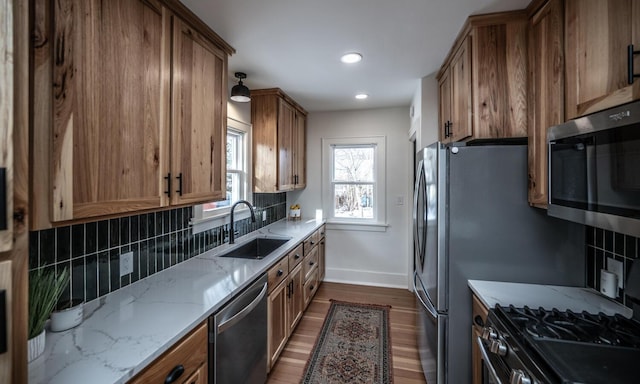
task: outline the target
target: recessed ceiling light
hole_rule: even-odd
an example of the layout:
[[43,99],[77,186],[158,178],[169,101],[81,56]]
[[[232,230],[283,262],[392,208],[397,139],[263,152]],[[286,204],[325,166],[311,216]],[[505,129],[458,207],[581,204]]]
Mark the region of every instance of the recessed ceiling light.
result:
[[355,98],[361,100],[367,99],[368,98],[368,94],[362,93],[355,95]]
[[360,53],[354,52],[344,54],[341,58],[341,62],[349,64],[356,63],[362,60],[362,56]]

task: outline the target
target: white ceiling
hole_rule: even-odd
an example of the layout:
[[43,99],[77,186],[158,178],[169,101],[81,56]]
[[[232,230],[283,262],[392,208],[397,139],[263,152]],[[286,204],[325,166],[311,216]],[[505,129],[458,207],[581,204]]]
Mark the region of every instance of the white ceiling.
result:
[[[230,84],[234,81],[233,73],[239,71],[248,73],[244,83],[251,89],[279,87],[309,111],[322,111],[399,106],[409,106],[421,78],[437,72],[468,15],[525,8],[530,0],[183,0],[181,1],[238,51],[229,58]],[[365,58],[360,63],[348,65],[341,63],[339,59],[342,54],[351,51],[361,52]],[[354,94],[362,92],[370,95],[367,100],[354,100]]]

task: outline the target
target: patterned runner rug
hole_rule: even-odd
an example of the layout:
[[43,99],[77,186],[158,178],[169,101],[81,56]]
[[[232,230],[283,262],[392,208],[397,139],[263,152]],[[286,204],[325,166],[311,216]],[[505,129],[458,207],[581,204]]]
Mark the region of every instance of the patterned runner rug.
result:
[[393,383],[391,346],[390,339],[389,306],[350,303],[331,300],[331,305],[324,323],[306,366],[302,384],[330,384],[347,383],[388,384]]

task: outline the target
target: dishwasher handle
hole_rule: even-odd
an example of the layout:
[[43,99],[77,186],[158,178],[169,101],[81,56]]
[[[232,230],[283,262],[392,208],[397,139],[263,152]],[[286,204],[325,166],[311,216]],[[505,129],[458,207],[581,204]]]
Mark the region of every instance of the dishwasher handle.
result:
[[259,305],[261,301],[265,296],[267,291],[268,283],[265,282],[261,291],[258,295],[252,302],[230,318],[217,326],[217,333],[220,334],[226,330],[234,325],[248,315],[255,307]]

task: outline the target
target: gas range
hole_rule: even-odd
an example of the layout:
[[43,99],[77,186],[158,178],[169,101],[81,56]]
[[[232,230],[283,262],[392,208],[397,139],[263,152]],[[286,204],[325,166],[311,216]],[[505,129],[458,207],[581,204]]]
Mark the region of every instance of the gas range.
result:
[[482,336],[478,340],[484,359],[487,382],[520,384],[539,383],[635,383],[638,377],[631,368],[640,362],[640,323],[626,318],[620,315],[607,315],[600,313],[561,311],[555,309],[503,307],[498,305],[489,312]]

